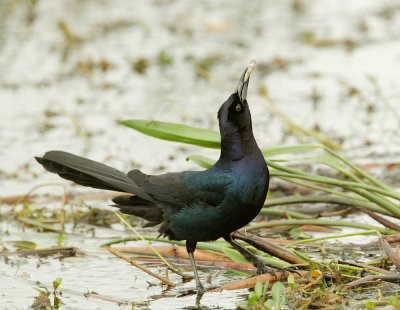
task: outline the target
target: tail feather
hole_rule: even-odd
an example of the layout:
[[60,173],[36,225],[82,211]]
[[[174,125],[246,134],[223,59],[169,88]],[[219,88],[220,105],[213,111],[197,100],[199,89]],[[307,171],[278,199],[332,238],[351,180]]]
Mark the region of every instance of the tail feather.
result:
[[154,226],[160,224],[163,220],[163,212],[161,208],[152,202],[148,201],[136,196],[126,195],[123,195],[113,198],[112,201],[117,204],[114,206],[119,208],[122,213],[128,214],[140,217],[150,222],[145,225],[145,227],[149,227]]
[[50,151],[45,154],[43,158],[39,157],[35,159],[49,171],[57,174],[66,179],[81,185],[102,189],[133,193],[145,200],[153,200],[151,196],[149,195],[124,173],[106,165],[62,151]]
[[153,203],[149,201],[141,198],[137,196],[127,195],[122,195],[115,197],[111,200],[117,205],[124,206],[148,206],[152,204]]

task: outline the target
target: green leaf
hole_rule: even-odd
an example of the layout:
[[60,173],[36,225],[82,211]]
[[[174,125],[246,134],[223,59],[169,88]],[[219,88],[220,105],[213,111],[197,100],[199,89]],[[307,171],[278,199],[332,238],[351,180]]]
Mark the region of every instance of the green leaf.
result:
[[296,286],[295,279],[293,274],[290,274],[287,279],[287,284],[288,282],[289,287],[293,289],[297,287]]
[[257,302],[259,299],[259,297],[254,292],[250,294],[247,300],[247,304],[250,306]]
[[255,293],[257,294],[258,298],[262,298],[261,297],[263,294],[263,286],[261,282],[257,282],[254,288]]
[[23,217],[19,217],[18,220],[28,225],[37,227],[38,228],[49,231],[57,232],[62,233],[62,230],[56,228],[51,225],[45,224],[33,219]]
[[64,239],[64,235],[60,233],[59,235],[58,233],[57,240],[57,245],[60,246],[62,245]]
[[237,263],[248,263],[246,259],[239,253],[235,250],[228,248],[223,248],[222,250],[224,254],[230,258],[233,261]]
[[332,168],[338,170],[343,169],[343,166],[337,159],[330,155],[326,154],[322,155],[321,155],[314,157],[314,160],[321,163],[331,167]]
[[367,310],[371,310],[375,309],[375,302],[371,300],[368,300],[364,302],[364,304]]
[[53,288],[55,292],[61,284],[62,283],[62,279],[63,278],[59,277],[57,279],[53,281]]
[[299,153],[320,148],[320,146],[316,145],[298,145],[296,146],[288,146],[278,147],[266,148],[262,150],[264,157],[270,157],[272,156],[284,154]]
[[396,309],[400,309],[400,302],[398,292],[397,294],[397,291],[395,295],[391,295],[389,298],[389,304],[395,308]]
[[246,301],[240,301],[238,304],[238,308],[243,309],[248,309],[248,305]]
[[187,157],[187,160],[189,160],[200,166],[200,167],[207,168],[208,168],[215,164],[215,160],[199,155],[191,155]]
[[307,234],[302,231],[302,230],[298,228],[294,228],[290,230],[289,229],[289,234],[292,238],[297,240],[298,239],[306,239],[310,238],[310,235]]
[[270,310],[270,309],[272,310],[273,309],[275,310],[274,305],[274,301],[272,299],[268,299],[264,304],[264,307],[265,305],[266,309]]
[[124,120],[118,122],[121,124],[153,137],[170,141],[180,142],[190,144],[211,148],[220,148],[220,136],[218,132],[194,127],[175,123],[146,120]]
[[36,243],[29,241],[24,240],[20,240],[18,241],[8,241],[8,243],[9,243],[18,250],[32,250],[36,248],[37,247]]
[[282,306],[283,295],[281,298],[281,291],[285,288],[284,284],[280,282],[275,282],[277,283],[274,283],[271,289],[272,299],[273,299],[275,303],[276,309],[280,309],[281,304]]

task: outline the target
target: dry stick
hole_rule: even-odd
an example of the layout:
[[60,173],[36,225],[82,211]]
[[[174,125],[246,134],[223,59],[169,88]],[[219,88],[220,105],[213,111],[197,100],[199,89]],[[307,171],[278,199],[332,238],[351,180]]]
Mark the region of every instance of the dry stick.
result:
[[119,214],[117,213],[114,214],[133,232],[137,235],[137,237],[147,244],[153,251],[167,266],[170,270],[184,278],[188,277],[185,275],[178,270],[173,267],[151,244],[148,240],[147,240],[134,228]]
[[[90,298],[90,297],[104,301],[118,304],[118,308],[119,307],[122,305],[127,305],[131,303],[130,301],[124,301],[115,299],[112,297],[104,295],[102,295],[94,291],[90,292],[88,292],[83,294],[85,298]],[[66,291],[65,289],[61,289],[62,292]],[[71,293],[71,290],[67,290],[67,292]]]
[[380,268],[363,263],[348,261],[344,261],[339,260],[338,263],[353,266],[360,267],[362,268],[370,271],[388,275],[395,275],[398,273],[394,272]]
[[[194,257],[196,261],[231,262],[231,260],[224,255],[219,253],[208,251],[196,249],[194,253]],[[189,257],[185,247],[181,246],[176,246],[172,244],[164,246],[153,246],[160,254],[165,255],[169,255],[178,257],[184,259],[189,259]],[[140,254],[149,253],[153,253],[153,250],[148,247],[113,247],[113,250],[124,253]]]
[[367,214],[372,218],[381,224],[388,228],[393,230],[400,231],[400,226],[384,218],[373,212],[369,210],[363,209],[359,209],[363,212]]
[[[29,198],[33,192],[40,188],[50,186],[60,186],[64,189],[62,199],[61,210],[60,214],[61,232],[62,234],[65,230],[65,206],[67,202],[68,197],[67,196],[67,188],[65,185],[58,183],[47,183],[43,184],[40,184],[36,186],[35,186],[27,192],[27,194],[19,196],[19,199],[15,200],[15,204],[21,203],[24,202],[29,201]],[[4,203],[4,199],[2,197],[0,200],[1,203]]]
[[399,234],[384,236],[384,238],[387,242],[392,243],[400,243],[400,232]]
[[253,234],[248,233],[244,234],[236,231],[232,235],[233,238],[242,240],[248,243],[256,248],[273,256],[283,260],[292,264],[307,264],[309,263],[286,249],[276,244],[274,244],[260,237]]
[[[216,288],[209,290],[209,292],[220,292],[223,290],[235,290],[247,288],[251,288],[255,286],[257,282],[266,283],[268,282],[271,283],[282,280],[288,274],[280,271],[276,271],[276,275],[269,273],[245,279],[237,280],[224,285],[222,287]],[[300,270],[299,272],[303,278],[309,272]],[[301,276],[295,273],[293,274],[295,278],[299,278]]]
[[[211,256],[207,253],[204,257],[203,253],[207,251],[202,251],[202,253],[198,253],[198,248],[194,253],[198,268],[217,269],[232,269],[239,270],[245,272],[252,272],[256,269],[252,264],[248,263],[238,263],[232,262],[232,260],[224,256],[220,255],[215,256],[211,254]],[[177,251],[175,258],[170,258],[175,264],[179,264],[179,266],[185,266],[189,267],[191,266],[186,249],[183,247],[179,247],[180,250]],[[149,253],[151,249],[145,248],[140,248],[144,251],[137,252],[135,248],[113,247],[113,251],[114,250],[120,253],[132,254],[141,255]],[[145,255],[138,258],[142,262],[148,263],[159,264],[161,260],[152,256]],[[159,251],[163,254],[168,254],[161,251]],[[166,251],[170,252],[167,248]]]
[[383,249],[392,263],[396,266],[397,270],[400,271],[400,259],[396,253],[392,248],[389,243],[385,239],[381,238],[378,241],[378,243]]
[[120,252],[115,251],[111,248],[108,248],[108,251],[119,258],[124,260],[148,274],[156,278],[165,284],[169,286],[175,286],[175,284],[169,280],[149,270],[143,266],[139,264],[132,259],[119,253]]
[[0,252],[0,256],[29,256],[33,255],[41,257],[44,257],[54,255],[62,255],[62,257],[68,257],[75,256],[79,254],[81,255],[85,253],[75,247],[52,247],[50,248],[39,249],[31,250],[24,250],[16,252],[10,252],[4,251]]
[[[10,196],[4,197],[0,197],[0,204],[14,205],[20,203],[27,203],[37,200],[35,199],[40,199],[40,202],[52,202],[60,200],[60,196],[54,195],[39,196],[35,195],[29,195],[29,197],[26,194],[22,195]],[[66,194],[66,200],[74,199],[87,200],[96,200],[114,198],[118,194],[122,194],[119,192],[101,192],[99,193],[92,193],[70,194]]]
[[356,280],[346,284],[345,287],[348,288],[352,288],[365,284],[375,284],[380,281],[393,282],[400,282],[400,274],[395,274],[397,275],[370,275]]

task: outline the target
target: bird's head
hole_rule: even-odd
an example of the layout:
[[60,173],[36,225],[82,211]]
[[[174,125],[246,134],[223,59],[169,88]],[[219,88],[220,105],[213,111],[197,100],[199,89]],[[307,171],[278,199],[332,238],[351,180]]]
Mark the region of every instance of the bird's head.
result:
[[[253,59],[243,73],[239,81],[235,91],[222,105],[219,110],[218,113],[219,124],[221,136],[222,149],[231,146],[237,148],[243,148],[247,142],[252,143],[254,139],[252,131],[252,125],[251,116],[247,100],[247,92],[250,75],[253,70],[256,62]],[[236,144],[241,144],[240,146]]]

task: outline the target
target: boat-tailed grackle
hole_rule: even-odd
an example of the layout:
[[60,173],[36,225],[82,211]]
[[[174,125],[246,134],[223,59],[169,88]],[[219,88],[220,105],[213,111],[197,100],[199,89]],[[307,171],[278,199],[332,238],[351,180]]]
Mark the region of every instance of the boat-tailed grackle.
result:
[[255,218],[264,204],[269,184],[269,173],[266,163],[253,135],[251,116],[246,97],[250,75],[256,62],[252,61],[243,73],[234,93],[223,103],[218,112],[219,126],[221,137],[221,147],[220,158],[211,168],[201,171],[189,171],[169,173],[158,175],[148,175],[136,169],[130,171],[126,174],[106,165],[62,151],[49,151],[42,157],[36,157],[37,161],[49,171],[83,186],[128,193],[116,197],[112,200],[122,213],[138,216],[148,221],[147,226],[159,225],[159,234],[175,240],[186,240],[186,247],[195,275],[197,293],[200,297],[205,291],[199,279],[193,254],[195,250],[197,242],[215,240],[222,237],[257,267],[258,272],[266,272],[269,265],[231,238],[231,233],[247,224]]

